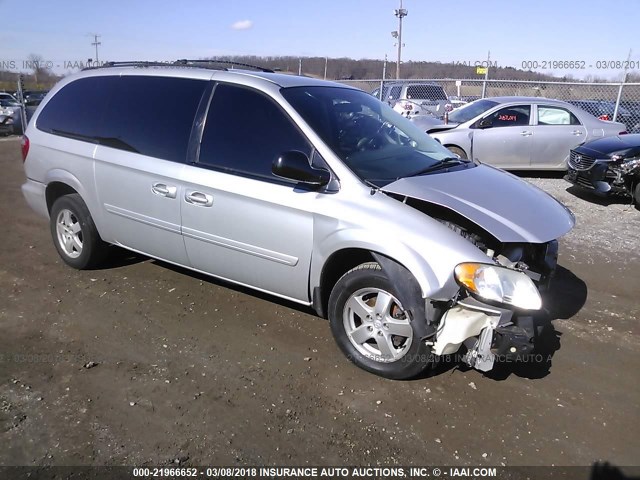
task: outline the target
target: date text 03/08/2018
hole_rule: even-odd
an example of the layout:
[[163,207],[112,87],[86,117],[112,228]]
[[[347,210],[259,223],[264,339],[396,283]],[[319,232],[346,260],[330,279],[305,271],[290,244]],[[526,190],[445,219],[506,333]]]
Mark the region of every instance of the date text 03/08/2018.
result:
[[588,69],[611,70],[640,70],[640,61],[628,60],[598,60],[590,62],[583,60],[523,60],[520,68],[528,70],[579,70]]

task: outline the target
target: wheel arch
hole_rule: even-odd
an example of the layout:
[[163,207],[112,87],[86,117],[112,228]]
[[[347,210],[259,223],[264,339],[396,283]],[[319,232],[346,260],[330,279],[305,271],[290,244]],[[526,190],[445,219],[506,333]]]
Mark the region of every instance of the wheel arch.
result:
[[[80,180],[69,171],[62,169],[53,169],[48,171],[44,178],[45,190],[45,199],[48,212],[50,213],[54,202],[63,195],[72,194],[79,194],[86,206],[99,232],[101,231],[102,218],[100,216],[100,210],[96,207],[98,203],[97,192],[93,191],[88,191]],[[89,187],[94,187],[92,183]]]
[[74,194],[79,194],[75,189],[66,183],[59,181],[54,181],[49,183],[48,183],[45,190],[45,194],[47,210],[50,215],[53,204],[56,200],[61,197],[65,195]]
[[469,158],[469,153],[466,149],[455,143],[445,143],[442,145],[446,148],[451,148],[451,147],[459,149],[464,152],[468,159]]
[[347,272],[360,264],[372,261],[378,262],[386,273],[392,277],[396,275],[388,271],[391,264],[397,265],[411,274],[418,288],[421,297],[425,298],[438,287],[437,277],[429,265],[405,246],[399,245],[394,249],[386,249],[371,245],[354,243],[335,250],[328,254],[320,266],[312,267],[311,283],[312,287],[312,304],[319,316],[326,317],[329,297],[333,288],[339,279]]

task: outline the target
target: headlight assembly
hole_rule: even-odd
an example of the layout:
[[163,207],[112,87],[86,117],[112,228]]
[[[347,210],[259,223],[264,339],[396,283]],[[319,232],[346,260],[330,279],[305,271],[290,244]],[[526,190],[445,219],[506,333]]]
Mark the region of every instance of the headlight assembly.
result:
[[524,273],[495,265],[475,263],[461,263],[454,269],[454,276],[457,282],[473,294],[484,299],[511,305],[518,308],[530,310],[540,310],[542,302],[539,292],[532,280]]

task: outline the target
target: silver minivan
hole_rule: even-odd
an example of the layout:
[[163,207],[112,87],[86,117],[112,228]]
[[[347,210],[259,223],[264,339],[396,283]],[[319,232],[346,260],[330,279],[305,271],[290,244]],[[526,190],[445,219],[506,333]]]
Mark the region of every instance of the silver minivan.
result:
[[556,266],[558,239],[574,225],[573,215],[555,199],[522,180],[494,168],[457,157],[387,105],[361,90],[334,83],[262,71],[213,69],[206,63],[184,61],[165,66],[112,64],[66,77],[49,93],[36,112],[23,139],[22,150],[27,180],[21,188],[29,205],[49,220],[54,245],[65,263],[77,269],[96,267],[114,245],[315,308],[319,316],[327,317],[338,346],[353,363],[375,374],[396,379],[412,377],[444,356],[457,354],[464,363],[486,372],[500,359],[532,354],[544,305],[539,291],[546,289]]

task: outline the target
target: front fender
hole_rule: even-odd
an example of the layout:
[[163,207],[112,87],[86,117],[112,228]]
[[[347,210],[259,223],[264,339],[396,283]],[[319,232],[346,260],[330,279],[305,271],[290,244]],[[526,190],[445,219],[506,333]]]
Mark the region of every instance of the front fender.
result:
[[341,250],[350,249],[359,249],[383,255],[394,260],[403,266],[413,274],[420,287],[423,298],[431,297],[434,293],[442,288],[441,283],[429,264],[416,252],[401,242],[393,241],[380,242],[380,237],[372,237],[371,233],[362,229],[355,228],[344,230],[338,230],[329,235],[317,246],[312,259],[310,275],[310,288],[319,287],[323,268],[327,260],[334,254]]

